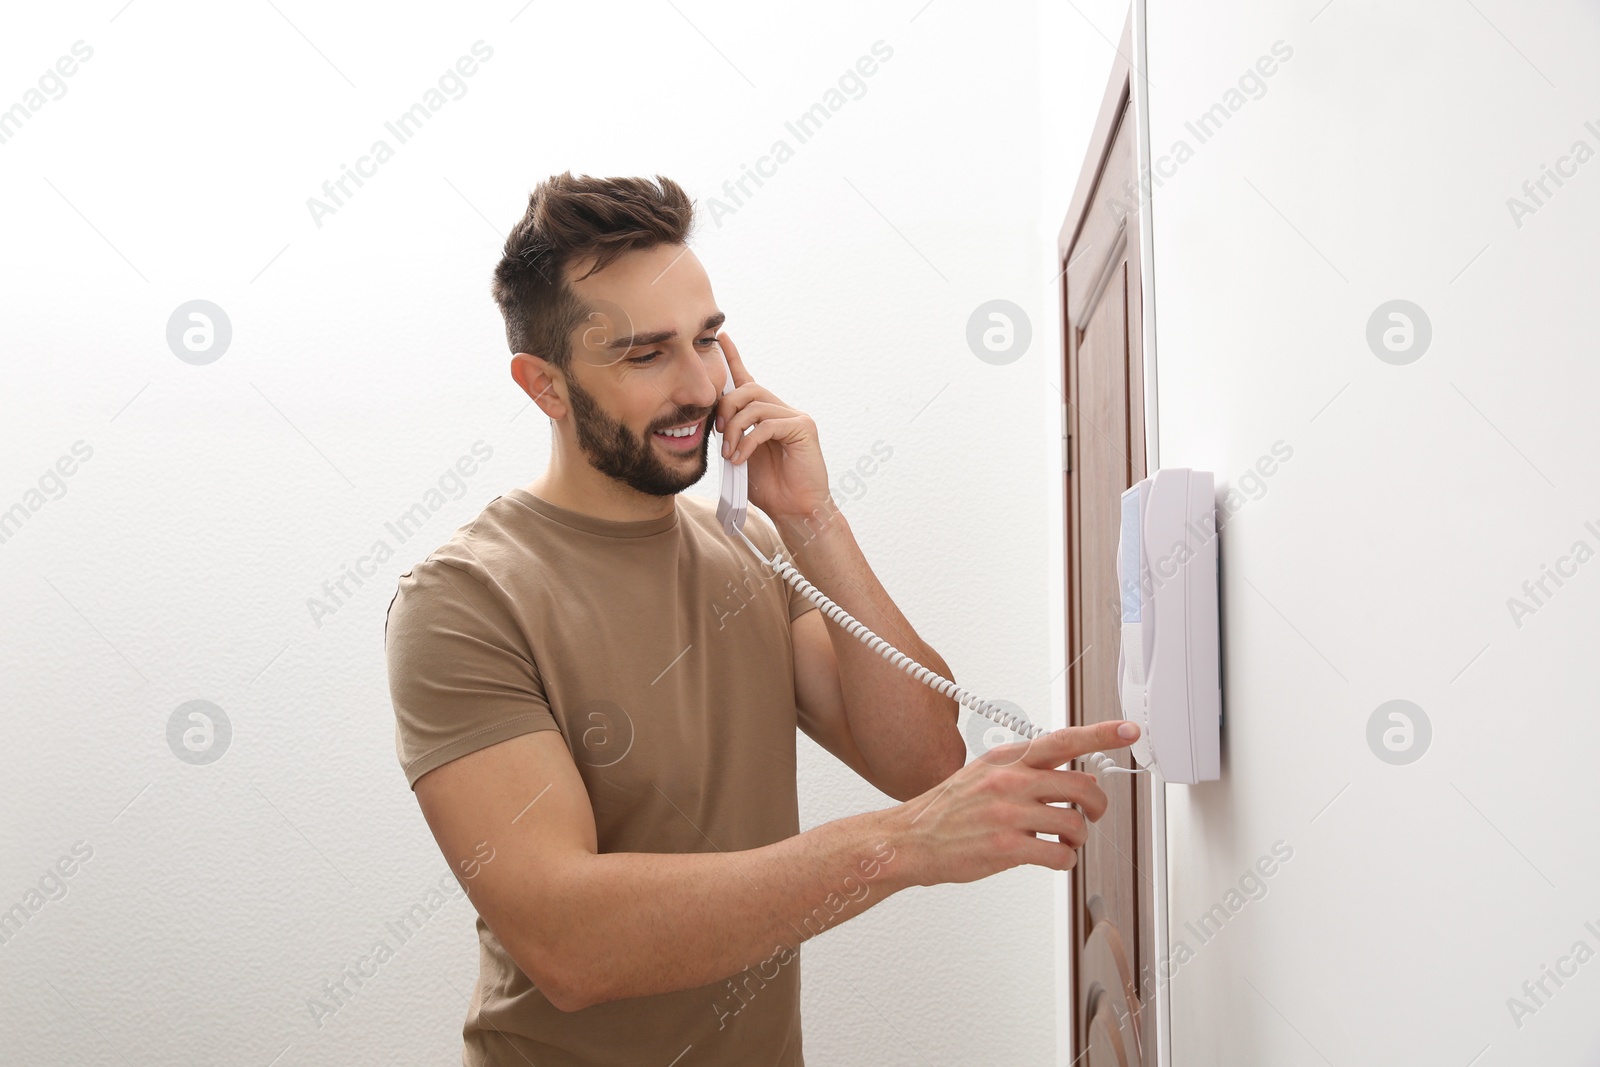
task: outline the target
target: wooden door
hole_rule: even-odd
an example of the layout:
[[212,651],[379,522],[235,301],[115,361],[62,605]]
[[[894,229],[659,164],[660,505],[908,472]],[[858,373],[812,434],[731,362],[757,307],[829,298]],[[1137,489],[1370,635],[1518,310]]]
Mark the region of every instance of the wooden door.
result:
[[[1066,451],[1064,482],[1069,722],[1076,726],[1122,717],[1116,686],[1120,622],[1116,560],[1122,491],[1146,475],[1140,248],[1141,213],[1136,164],[1136,128],[1130,94],[1131,16],[1059,244],[1062,270]],[[1072,1063],[1085,1067],[1151,1067],[1156,1063],[1154,1011],[1142,1010],[1152,997],[1159,953],[1154,941],[1155,886],[1152,880],[1151,791],[1148,776],[1111,775],[1101,779],[1111,807],[1091,831],[1073,873],[1072,923],[1074,1019]],[[1116,754],[1121,766],[1133,765],[1123,749]]]

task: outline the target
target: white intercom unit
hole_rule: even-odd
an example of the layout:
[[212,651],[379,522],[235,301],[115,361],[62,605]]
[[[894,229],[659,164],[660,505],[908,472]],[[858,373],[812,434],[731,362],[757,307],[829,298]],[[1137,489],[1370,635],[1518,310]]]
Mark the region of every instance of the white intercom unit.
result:
[[1140,767],[1154,766],[1166,782],[1191,784],[1220,778],[1220,684],[1217,546],[1213,473],[1185,468],[1165,468],[1127,489],[1121,497],[1121,532],[1117,560],[1121,608],[1121,647],[1118,670],[1118,688],[1123,717],[1141,725],[1141,738],[1129,748]]

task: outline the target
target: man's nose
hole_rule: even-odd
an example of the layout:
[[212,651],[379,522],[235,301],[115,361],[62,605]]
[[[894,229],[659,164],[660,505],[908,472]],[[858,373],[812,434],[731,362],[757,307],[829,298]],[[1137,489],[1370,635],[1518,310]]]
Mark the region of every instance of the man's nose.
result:
[[713,352],[709,359],[696,352],[697,358],[679,361],[680,370],[675,379],[671,398],[685,409],[706,412],[713,408],[720,394],[719,379],[724,372],[721,352]]

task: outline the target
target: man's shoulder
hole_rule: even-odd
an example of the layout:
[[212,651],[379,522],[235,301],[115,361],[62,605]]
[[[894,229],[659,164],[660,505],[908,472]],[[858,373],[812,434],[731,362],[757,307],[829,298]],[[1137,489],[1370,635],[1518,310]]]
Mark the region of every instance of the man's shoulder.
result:
[[399,576],[401,580],[420,575],[439,577],[443,571],[455,572],[448,577],[464,574],[481,584],[491,587],[502,583],[507,573],[529,552],[528,534],[529,526],[520,514],[525,508],[511,496],[501,495],[492,499],[474,516],[456,527],[449,536]]

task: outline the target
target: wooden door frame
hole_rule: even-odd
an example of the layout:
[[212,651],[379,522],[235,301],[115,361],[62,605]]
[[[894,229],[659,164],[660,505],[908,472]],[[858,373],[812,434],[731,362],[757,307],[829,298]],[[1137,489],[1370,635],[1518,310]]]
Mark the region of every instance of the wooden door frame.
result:
[[[1145,0],[1132,0],[1089,144],[1093,146],[1108,144],[1114,127],[1126,104],[1132,101],[1135,126],[1135,173],[1141,177],[1148,172],[1150,154],[1145,44]],[[1146,199],[1139,206],[1144,218],[1141,226],[1140,280],[1143,297],[1141,331],[1144,338],[1144,423],[1148,465],[1154,471],[1159,453],[1158,446],[1155,363],[1155,303],[1151,213]],[[1064,269],[1067,256],[1085,220],[1087,207],[1101,172],[1103,160],[1092,152],[1087,155],[1057,238],[1058,261]],[[1066,279],[1064,271],[1060,279],[1063,371],[1067,354]]]
[[[1134,124],[1134,205],[1139,217],[1138,277],[1129,281],[1140,293],[1140,322],[1127,324],[1127,333],[1140,336],[1140,394],[1146,470],[1153,473],[1159,466],[1153,235],[1149,192],[1145,185],[1150,154],[1145,0],[1132,0],[1075,190],[1057,238],[1060,281],[1061,362],[1065,459],[1063,474],[1063,557],[1067,658],[1070,666],[1077,641],[1072,582],[1072,494],[1073,444],[1082,446],[1081,434],[1065,440],[1073,424],[1065,400],[1070,397],[1069,358],[1077,331],[1069,313],[1067,260],[1085,224],[1118,122],[1125,113]],[[1154,887],[1150,931],[1156,968],[1152,995],[1140,1011],[1152,1040],[1143,1044],[1155,1054],[1146,1058],[1146,1067],[1171,1067],[1170,996],[1165,974],[1170,948],[1166,844],[1165,784],[1154,771],[1148,778],[1150,802],[1142,808],[1148,815],[1151,852],[1139,858],[1148,863]],[[1068,910],[1072,1005],[1071,1049],[1083,1048],[1085,1022],[1077,1010],[1079,985],[1080,902],[1077,898],[1077,871]],[[1076,678],[1068,669],[1064,721],[1072,723]],[[1147,916],[1141,915],[1137,923],[1143,928]]]

